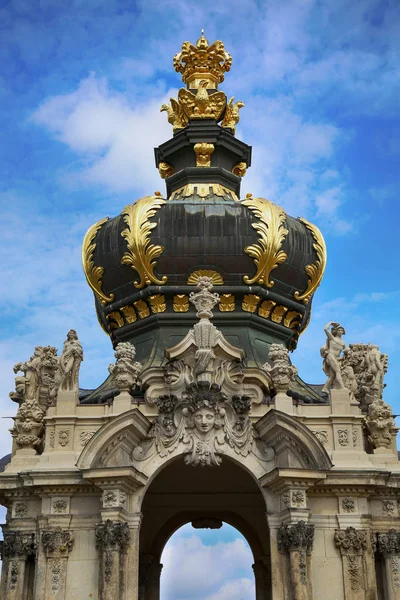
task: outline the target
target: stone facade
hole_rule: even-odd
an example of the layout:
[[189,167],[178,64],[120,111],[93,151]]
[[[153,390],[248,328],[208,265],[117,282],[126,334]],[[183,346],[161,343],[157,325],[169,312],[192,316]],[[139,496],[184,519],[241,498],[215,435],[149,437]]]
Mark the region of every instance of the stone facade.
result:
[[[209,47],[203,33],[196,47],[187,42],[174,60],[176,70],[184,73],[189,87],[164,107],[177,135],[156,150],[157,165],[167,182],[168,202],[157,192],[126,207],[117,219],[104,219],[89,229],[83,249],[85,275],[95,295],[98,318],[112,339],[116,362],[110,366],[108,379],[91,394],[78,389],[83,350],[75,330],[70,330],[59,357],[55,348],[38,346],[29,360],[15,365],[16,389],[9,395],[17,404],[11,460],[0,477],[0,501],[8,510],[1,550],[3,564],[0,591],[1,600],[159,600],[162,549],[179,526],[192,522],[195,528],[219,528],[224,521],[240,529],[253,551],[256,600],[400,600],[400,468],[392,409],[383,399],[387,358],[375,344],[345,344],[345,329],[336,322],[327,323],[321,354],[326,381],[320,388],[301,382],[289,356],[310,316],[310,301],[323,276],[326,246],[318,229],[303,218],[297,221],[268,200],[250,195],[239,202],[240,178],[250,164],[251,148],[234,137],[240,104],[214,89],[230,66],[230,56],[219,41]],[[176,277],[157,274],[156,262],[171,239],[170,226],[183,209],[188,243],[194,246],[177,266]],[[210,254],[215,263],[223,259],[225,267],[204,264],[205,252],[197,264],[189,264],[202,244],[189,237],[201,227],[211,246],[222,230],[233,256]],[[150,237],[161,221],[156,213],[166,207],[165,243]],[[163,267],[168,268],[179,244],[171,248]],[[102,288],[102,276],[107,271],[108,290]],[[242,234],[224,230],[226,222]],[[254,242],[241,249],[242,238]]]

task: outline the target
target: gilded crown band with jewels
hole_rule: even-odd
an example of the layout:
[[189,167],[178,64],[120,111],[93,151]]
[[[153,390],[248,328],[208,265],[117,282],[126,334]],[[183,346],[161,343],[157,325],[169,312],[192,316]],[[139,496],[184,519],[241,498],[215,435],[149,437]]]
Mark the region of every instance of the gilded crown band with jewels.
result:
[[[209,91],[218,89],[218,84],[224,81],[224,73],[230,70],[232,62],[232,57],[225,49],[223,42],[218,40],[210,45],[203,32],[195,46],[187,41],[183,43],[181,51],[174,56],[173,63],[175,70],[182,74],[182,81],[187,85],[187,89],[181,88],[178,93],[178,100],[171,98],[169,104],[162,104],[161,111],[167,111],[168,122],[172,124],[174,131],[185,128],[191,119],[214,119],[218,122],[222,121],[221,126],[230,129],[234,135],[236,126],[239,121],[239,111],[245,104],[240,101],[234,102],[234,96],[227,102],[226,94],[221,91]],[[197,90],[194,94],[191,90]]]

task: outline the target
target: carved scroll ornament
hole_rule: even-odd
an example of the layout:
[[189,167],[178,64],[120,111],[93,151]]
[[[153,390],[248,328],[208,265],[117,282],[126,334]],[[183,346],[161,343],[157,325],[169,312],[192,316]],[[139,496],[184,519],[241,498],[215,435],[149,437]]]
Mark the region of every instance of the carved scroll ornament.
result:
[[93,259],[93,255],[96,247],[95,238],[98,232],[108,219],[108,216],[90,227],[85,236],[82,247],[82,263],[85,276],[89,285],[101,303],[103,305],[114,300],[114,294],[106,295],[102,289],[102,279],[104,272],[104,268],[101,266],[95,266]]
[[154,270],[156,264],[155,260],[162,254],[163,250],[162,246],[150,243],[150,233],[156,227],[156,223],[149,221],[166,202],[163,198],[156,196],[147,196],[140,199],[135,203],[126,206],[122,212],[127,228],[122,231],[121,235],[127,242],[127,249],[122,258],[121,263],[130,266],[137,272],[139,279],[134,282],[135,287],[139,289],[152,283],[159,285],[165,284],[167,280],[166,275],[160,279],[155,275]]
[[274,281],[270,279],[271,272],[287,259],[287,255],[281,248],[289,230],[284,227],[286,215],[282,208],[263,198],[254,198],[250,196],[241,203],[250,209],[259,220],[251,225],[259,235],[259,242],[246,247],[245,252],[254,259],[257,270],[254,277],[244,276],[244,282],[247,284],[259,283],[264,285],[269,288],[274,286]]

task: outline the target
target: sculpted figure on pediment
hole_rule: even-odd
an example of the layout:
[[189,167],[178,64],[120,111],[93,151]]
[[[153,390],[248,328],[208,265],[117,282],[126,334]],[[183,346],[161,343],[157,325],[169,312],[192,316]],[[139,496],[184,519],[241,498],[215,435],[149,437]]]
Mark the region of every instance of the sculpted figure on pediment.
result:
[[341,371],[341,352],[345,349],[346,345],[342,337],[345,333],[345,329],[337,322],[330,322],[325,326],[324,330],[327,337],[325,345],[320,350],[323,361],[323,371],[327,376],[327,380],[322,391],[326,393],[331,389],[344,389],[344,384]]
[[79,386],[78,382],[80,366],[83,359],[83,350],[75,330],[71,329],[67,334],[67,338],[64,344],[62,353],[59,359],[60,385],[60,389],[66,391],[77,391]]
[[52,392],[55,384],[55,375],[57,368],[57,349],[52,346],[37,346],[31,358],[25,362],[20,362],[14,365],[14,373],[22,372],[23,376],[19,375],[15,378],[15,392],[10,392],[10,398],[20,404],[24,401],[37,401],[42,406],[46,407],[50,404]]
[[[346,387],[351,390],[365,412],[367,412],[369,404],[376,398],[381,398],[384,386],[384,376],[387,371],[388,361],[388,356],[380,352],[378,345],[370,344],[351,344],[345,349],[341,367],[343,379]],[[348,383],[347,373],[352,370],[351,383],[351,387]]]

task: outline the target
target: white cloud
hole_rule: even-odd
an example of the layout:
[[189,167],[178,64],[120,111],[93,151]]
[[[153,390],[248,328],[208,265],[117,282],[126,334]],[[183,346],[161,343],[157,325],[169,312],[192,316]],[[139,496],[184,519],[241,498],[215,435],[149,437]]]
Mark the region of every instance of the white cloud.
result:
[[[161,579],[161,596],[167,600],[213,600],[227,598],[247,600],[254,597],[254,581],[251,566],[254,561],[249,547],[241,537],[228,543],[219,542],[214,545],[205,545],[197,535],[189,538],[172,537],[165,549],[162,556],[163,569]],[[246,595],[227,595],[235,589]],[[175,566],[179,564],[179,570]]]
[[72,150],[82,157],[81,167],[78,171],[73,168],[66,176],[66,181],[73,183],[101,185],[115,192],[122,192],[128,190],[146,190],[151,194],[162,185],[154,163],[154,155],[153,148],[170,137],[172,132],[165,115],[160,113],[160,105],[167,100],[170,94],[161,93],[157,86],[148,88],[148,95],[145,102],[136,98],[129,103],[127,97],[109,88],[108,81],[91,74],[88,78],[82,81],[77,90],[68,94],[51,97],[45,100],[32,116],[34,122],[45,127]]

